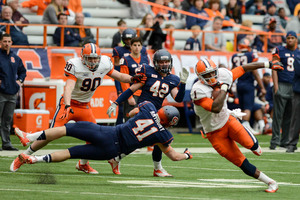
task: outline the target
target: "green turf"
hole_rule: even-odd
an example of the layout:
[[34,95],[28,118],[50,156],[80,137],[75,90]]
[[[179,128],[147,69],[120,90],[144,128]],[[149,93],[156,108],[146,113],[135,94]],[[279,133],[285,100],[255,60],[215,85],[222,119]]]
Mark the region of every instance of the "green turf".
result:
[[[262,200],[271,199],[269,200],[278,199],[282,200],[289,199],[299,199],[300,177],[300,153],[289,154],[285,153],[276,152],[272,153],[264,153],[260,158],[250,153],[246,153],[248,160],[271,177],[280,183],[278,193],[270,194],[263,192],[267,187],[254,179],[245,175],[239,169],[217,154],[213,153],[199,154],[193,154],[194,158],[192,160],[177,162],[173,162],[164,156],[163,159],[163,167],[175,176],[172,178],[158,178],[152,176],[153,170],[151,154],[133,154],[125,158],[122,162],[121,169],[122,175],[118,176],[112,174],[109,164],[105,161],[90,161],[91,165],[101,173],[98,175],[88,175],[75,170],[76,160],[71,160],[61,163],[26,165],[22,166],[18,172],[14,173],[9,172],[9,166],[14,157],[0,157],[0,199],[7,199],[110,199],[128,199],[132,200],[139,199],[215,199],[241,200],[248,199]],[[172,147],[210,147],[209,142],[197,134],[192,135],[188,134],[174,134],[175,139]],[[50,149],[63,149],[80,142],[71,138],[65,137],[46,147]],[[269,147],[270,136],[257,136],[262,147]],[[12,136],[12,141],[15,146],[21,149],[26,149],[19,144],[16,137]]]

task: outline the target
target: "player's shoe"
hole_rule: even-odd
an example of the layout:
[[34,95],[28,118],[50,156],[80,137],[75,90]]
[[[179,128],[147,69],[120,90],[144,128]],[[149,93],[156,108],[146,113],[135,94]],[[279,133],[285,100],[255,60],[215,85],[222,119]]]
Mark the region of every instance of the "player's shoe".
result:
[[120,175],[121,174],[119,169],[120,165],[120,162],[116,161],[113,157],[113,159],[108,160],[108,163],[111,165],[113,173],[117,175]]
[[264,191],[270,193],[275,193],[278,189],[278,185],[276,181],[273,181],[268,184],[269,188]]
[[10,167],[10,171],[13,172],[15,172],[25,163],[21,161],[19,157],[18,157],[11,163]]
[[154,146],[147,146],[147,152],[153,152],[154,148]]
[[27,155],[23,153],[18,156],[18,157],[20,160],[20,162],[30,164],[35,164],[37,161],[36,157],[31,155]]
[[166,170],[162,168],[163,169],[155,170],[154,168],[153,176],[158,177],[173,177],[173,175],[169,174]]
[[262,154],[262,150],[260,146],[260,144],[257,149],[252,151],[255,155],[260,156]]
[[80,159],[76,165],[76,169],[80,171],[82,171],[89,174],[99,174],[99,172],[92,168],[89,164],[89,162],[88,162],[85,164],[81,164],[80,161]]
[[16,135],[20,140],[23,146],[27,146],[30,142],[28,138],[26,137],[27,135],[28,134],[22,131],[18,128],[15,128],[15,133]]

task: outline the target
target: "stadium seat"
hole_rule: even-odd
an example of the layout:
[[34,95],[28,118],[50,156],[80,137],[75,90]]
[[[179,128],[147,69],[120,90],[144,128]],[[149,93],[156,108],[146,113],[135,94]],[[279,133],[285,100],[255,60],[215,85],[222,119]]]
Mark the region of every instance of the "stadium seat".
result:
[[119,1],[105,0],[85,0],[80,2],[82,2],[82,7],[85,8],[98,8],[96,7],[103,8],[126,8],[127,6],[118,2]]
[[85,12],[90,13],[92,17],[112,18],[129,18],[131,17],[130,12],[130,8],[111,8],[107,9],[99,8],[83,8],[83,12]]

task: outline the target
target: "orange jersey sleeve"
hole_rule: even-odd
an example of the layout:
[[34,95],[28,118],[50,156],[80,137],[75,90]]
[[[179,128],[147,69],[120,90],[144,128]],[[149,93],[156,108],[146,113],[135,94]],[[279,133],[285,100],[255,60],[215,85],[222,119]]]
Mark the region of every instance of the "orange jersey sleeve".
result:
[[205,110],[210,111],[212,110],[213,99],[206,97],[203,98],[198,100],[196,100],[195,99],[194,104],[200,106],[204,108]]
[[242,66],[238,66],[240,67],[237,67],[231,70],[231,71],[233,75],[233,81],[234,81],[238,78],[242,76],[245,72],[244,68]]

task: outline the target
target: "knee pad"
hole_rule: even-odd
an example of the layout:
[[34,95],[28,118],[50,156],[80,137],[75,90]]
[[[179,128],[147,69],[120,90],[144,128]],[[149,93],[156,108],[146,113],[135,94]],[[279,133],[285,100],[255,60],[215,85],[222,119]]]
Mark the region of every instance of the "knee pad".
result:
[[252,177],[254,177],[255,171],[256,171],[256,167],[250,163],[249,162],[247,159],[245,159],[240,168],[241,168],[244,173]]

